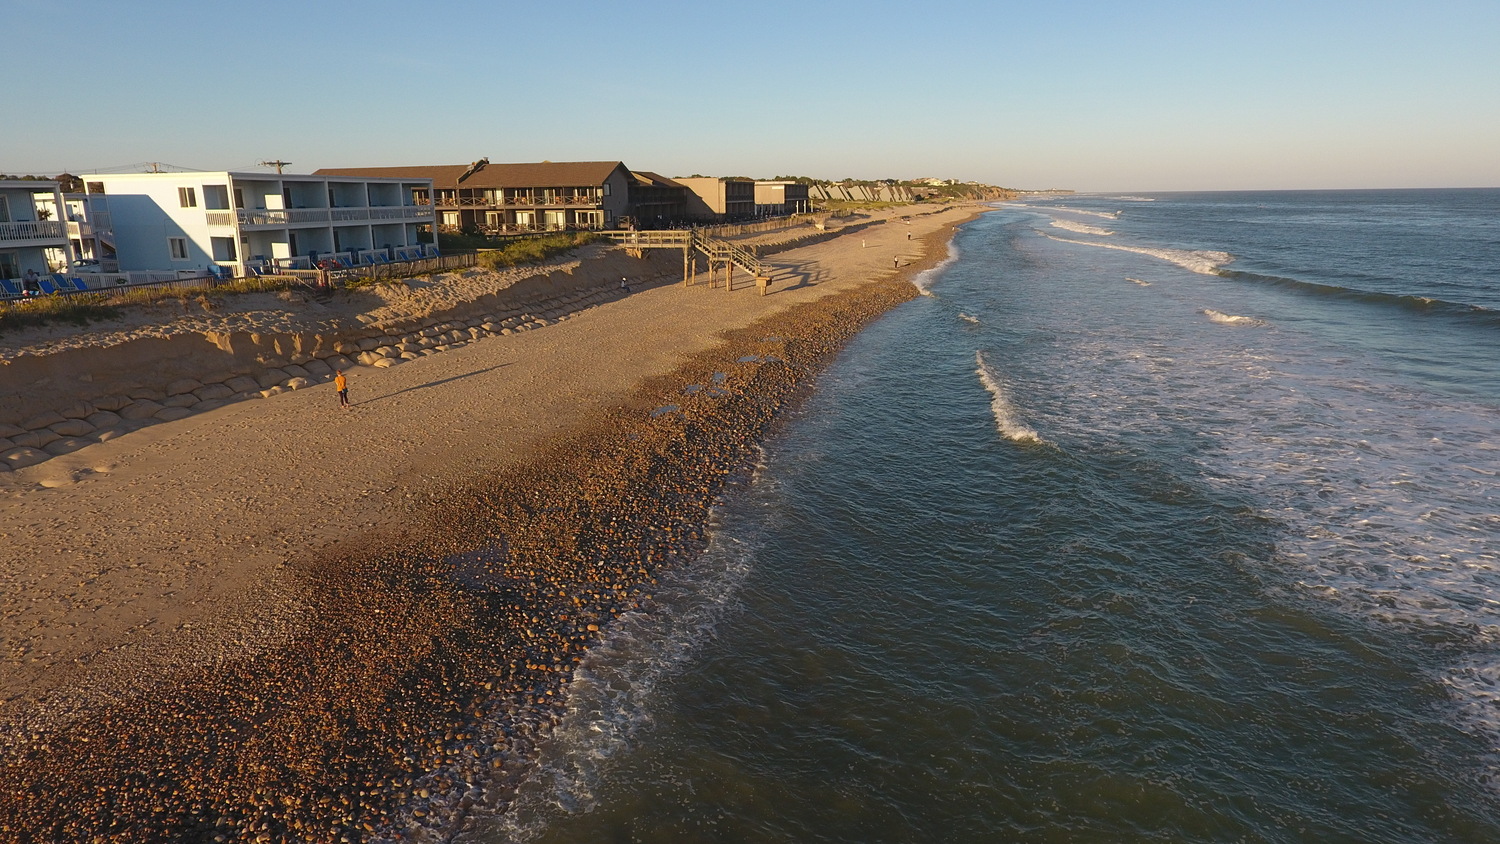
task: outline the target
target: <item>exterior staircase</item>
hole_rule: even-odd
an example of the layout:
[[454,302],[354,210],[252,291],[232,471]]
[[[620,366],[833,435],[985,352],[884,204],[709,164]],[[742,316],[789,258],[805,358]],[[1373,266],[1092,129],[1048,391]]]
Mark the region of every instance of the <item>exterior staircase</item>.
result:
[[599,232],[602,236],[631,250],[662,248],[680,249],[684,251],[685,260],[690,253],[696,251],[708,257],[711,277],[714,266],[738,267],[756,279],[763,294],[769,277],[769,268],[752,251],[732,242],[711,237],[697,230],[641,231],[616,230]]

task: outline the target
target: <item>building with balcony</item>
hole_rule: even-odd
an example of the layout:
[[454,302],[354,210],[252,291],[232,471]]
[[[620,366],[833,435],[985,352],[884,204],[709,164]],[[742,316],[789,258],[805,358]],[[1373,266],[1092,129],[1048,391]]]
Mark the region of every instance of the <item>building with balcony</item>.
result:
[[41,275],[66,271],[71,260],[67,230],[62,214],[64,203],[58,182],[37,180],[0,180],[0,279],[21,279],[31,272]]
[[687,217],[699,222],[718,222],[747,219],[755,215],[755,183],[751,179],[732,177],[696,177],[675,177],[672,181],[688,189]]
[[349,168],[320,169],[315,174],[329,177],[418,178],[432,181],[431,201],[443,230],[495,233],[614,228],[621,217],[628,216],[632,175],[621,161],[491,164],[486,157],[469,165]]
[[88,195],[101,194],[107,199],[110,236],[121,271],[176,271],[182,274],[220,270],[239,275],[275,267],[308,267],[329,258],[357,264],[396,260],[420,250],[437,225],[432,206],[421,201],[432,193],[432,181],[422,178],[375,178],[220,171],[180,173],[104,174],[87,177]]
[[755,209],[756,216],[783,216],[808,212],[810,208],[809,186],[805,184],[786,180],[759,180],[754,183]]
[[629,192],[631,213],[634,223],[638,228],[647,229],[665,228],[675,223],[688,219],[688,189],[673,180],[648,171],[633,171]]

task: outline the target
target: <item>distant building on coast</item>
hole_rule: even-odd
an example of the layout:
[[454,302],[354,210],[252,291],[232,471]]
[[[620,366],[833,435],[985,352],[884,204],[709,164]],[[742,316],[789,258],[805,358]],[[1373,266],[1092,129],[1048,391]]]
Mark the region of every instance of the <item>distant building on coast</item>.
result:
[[66,271],[72,258],[63,212],[64,202],[58,181],[0,179],[0,279],[19,280],[31,272],[41,275]]
[[790,180],[758,180],[754,184],[755,215],[760,216],[782,216],[809,212],[810,206],[809,185]]
[[673,181],[683,186],[690,192],[687,198],[687,217],[697,222],[720,222],[728,220],[747,219],[755,215],[755,181],[746,178],[732,177],[675,177]]
[[676,181],[648,171],[633,171],[634,180],[630,187],[630,202],[631,214],[637,226],[643,228],[660,228],[688,219],[688,189]]
[[886,202],[909,202],[916,199],[910,188],[903,185],[882,183],[871,184],[839,183],[813,184],[809,190],[811,199],[819,201]]
[[[174,271],[183,275],[217,269],[244,276],[253,268],[307,267],[324,258],[338,256],[358,264],[398,259],[402,252],[412,254],[435,229],[433,207],[420,201],[432,192],[431,180],[419,177],[377,178],[219,171],[215,172],[105,174],[86,176],[87,195],[102,194],[107,201],[108,234],[122,271]],[[96,238],[100,236],[97,217],[92,226]]]
[[485,158],[468,165],[400,166],[319,169],[315,175],[338,176],[419,178],[432,181],[430,201],[438,214],[438,223],[445,231],[479,231],[490,233],[613,228],[629,214],[634,175],[620,161],[492,164]]

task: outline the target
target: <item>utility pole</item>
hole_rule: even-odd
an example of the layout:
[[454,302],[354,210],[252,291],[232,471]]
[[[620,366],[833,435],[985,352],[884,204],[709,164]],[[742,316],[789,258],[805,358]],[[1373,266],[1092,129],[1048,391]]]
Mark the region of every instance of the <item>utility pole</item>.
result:
[[259,162],[259,166],[274,167],[279,175],[282,174],[284,166],[290,166],[291,162],[288,162],[280,160],[276,160],[272,161],[263,161]]

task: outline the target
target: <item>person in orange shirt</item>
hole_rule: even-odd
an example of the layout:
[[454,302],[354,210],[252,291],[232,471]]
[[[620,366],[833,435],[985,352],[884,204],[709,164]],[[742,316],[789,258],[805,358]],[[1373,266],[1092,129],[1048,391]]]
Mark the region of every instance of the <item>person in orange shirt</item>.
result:
[[350,407],[350,403],[348,399],[347,379],[341,370],[336,370],[336,376],[334,380],[340,402],[340,406],[346,409]]

